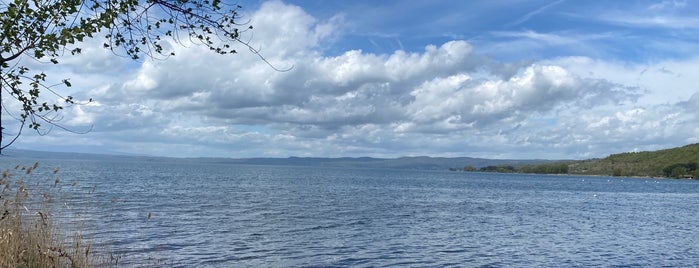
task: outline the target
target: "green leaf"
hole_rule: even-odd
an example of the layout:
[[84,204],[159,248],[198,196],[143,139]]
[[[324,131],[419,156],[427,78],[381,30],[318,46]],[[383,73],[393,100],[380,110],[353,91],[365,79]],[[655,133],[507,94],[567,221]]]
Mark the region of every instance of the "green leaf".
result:
[[[203,45],[220,54],[236,53],[231,45],[238,44],[248,45],[239,40],[239,27],[245,27],[235,23],[240,6],[226,4],[221,0],[95,0],[91,1],[73,0],[8,0],[0,3],[0,67],[2,71],[3,87],[10,97],[15,99],[19,105],[19,120],[27,123],[29,128],[38,130],[42,123],[56,124],[52,120],[61,116],[48,116],[48,113],[58,112],[63,108],[59,105],[43,102],[44,99],[52,99],[56,96],[44,96],[42,89],[60,97],[61,93],[54,89],[54,78],[50,79],[43,73],[33,74],[28,68],[18,65],[20,58],[32,58],[40,63],[47,60],[53,64],[58,64],[67,51],[74,55],[82,53],[82,49],[73,45],[87,41],[85,37],[104,36],[102,47],[110,50],[117,54],[137,60],[143,57],[174,56],[175,52],[165,48],[161,45],[165,38],[170,38],[175,43],[184,44],[188,42],[198,45]],[[68,79],[62,79],[61,83],[67,87],[73,86]],[[73,98],[69,96],[63,99],[66,103],[73,104]],[[159,8],[151,8],[154,4]],[[41,116],[34,115],[41,112]]]

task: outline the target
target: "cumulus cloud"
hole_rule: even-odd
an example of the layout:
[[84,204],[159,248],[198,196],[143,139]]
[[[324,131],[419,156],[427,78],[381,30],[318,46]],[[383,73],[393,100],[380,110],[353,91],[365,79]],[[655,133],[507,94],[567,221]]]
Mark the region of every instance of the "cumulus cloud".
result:
[[[243,48],[238,55],[221,57],[197,46],[179,49],[176,56],[165,61],[146,60],[134,68],[126,67],[96,82],[92,80],[81,94],[95,98],[96,103],[67,111],[75,119],[67,123],[89,123],[95,125],[92,136],[123,151],[180,156],[202,155],[233,156],[278,156],[301,155],[326,156],[376,156],[425,155],[499,157],[538,157],[561,158],[596,156],[627,149],[610,146],[626,139],[651,147],[673,139],[689,143],[699,132],[699,128],[678,132],[686,125],[697,126],[697,119],[693,112],[699,105],[696,88],[683,88],[666,101],[651,101],[647,96],[658,95],[659,77],[671,72],[678,79],[695,79],[688,73],[699,61],[673,62],[633,66],[581,57],[571,57],[529,62],[499,62],[476,53],[472,44],[461,39],[426,46],[421,50],[377,54],[355,49],[329,56],[323,53],[323,42],[331,42],[343,27],[340,16],[322,22],[298,7],[272,0],[248,15],[256,29],[246,36],[270,63],[278,67],[294,66],[288,71],[278,72]],[[687,85],[684,80],[676,85]]]

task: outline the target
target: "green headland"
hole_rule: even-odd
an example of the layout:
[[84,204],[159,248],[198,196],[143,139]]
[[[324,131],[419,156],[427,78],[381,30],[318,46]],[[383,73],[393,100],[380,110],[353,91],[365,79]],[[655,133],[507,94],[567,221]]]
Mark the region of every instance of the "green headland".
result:
[[468,166],[462,167],[465,171],[520,173],[555,174],[588,175],[616,176],[647,177],[690,178],[699,178],[699,172],[696,167],[699,162],[699,143],[675,148],[653,151],[631,152],[613,154],[605,158],[570,161],[559,161],[541,164],[512,166],[512,165],[489,166],[478,168]]

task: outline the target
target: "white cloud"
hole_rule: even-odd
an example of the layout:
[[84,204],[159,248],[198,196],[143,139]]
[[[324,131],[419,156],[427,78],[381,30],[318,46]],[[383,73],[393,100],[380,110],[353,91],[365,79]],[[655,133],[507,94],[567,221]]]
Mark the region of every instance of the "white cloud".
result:
[[610,23],[631,27],[656,28],[664,28],[678,30],[686,30],[699,28],[698,24],[699,20],[693,15],[695,11],[696,7],[688,7],[687,1],[668,0],[657,2],[642,8],[638,8],[631,5],[627,6],[625,10],[617,9],[611,9],[603,11],[595,17],[601,20]]
[[616,16],[610,15],[606,20],[610,22],[625,25],[643,27],[659,27],[663,28],[686,29],[695,29],[699,28],[699,19],[692,17],[664,16]]
[[669,9],[672,10],[677,9],[684,8],[687,6],[687,2],[685,1],[671,0],[667,0],[652,4],[648,8],[648,10],[655,11],[660,11]]
[[[477,49],[467,41],[452,41],[426,46],[420,51],[395,51],[380,55],[352,49],[332,56],[323,55],[324,44],[333,40],[345,26],[342,17],[337,16],[325,21],[317,20],[298,7],[272,0],[249,16],[255,29],[249,37],[253,47],[260,48],[263,56],[277,67],[295,66],[287,72],[277,72],[244,48],[236,55],[220,57],[199,46],[178,49],[176,56],[165,61],[150,60],[103,75],[76,79],[89,85],[78,93],[96,99],[95,105],[81,106],[72,111],[70,124],[94,124],[94,132],[80,137],[96,144],[134,153],[191,156],[201,155],[234,157],[307,155],[312,156],[380,156],[425,155],[536,158],[598,157],[610,153],[638,148],[650,149],[696,141],[699,123],[695,111],[699,106],[696,76],[691,75],[699,65],[699,60],[693,59],[634,64],[581,57],[565,57],[527,62],[499,62],[476,53]],[[521,33],[503,33],[559,44],[571,44],[581,39],[530,31]],[[74,65],[91,60],[81,57]],[[34,136],[27,141],[40,141]]]

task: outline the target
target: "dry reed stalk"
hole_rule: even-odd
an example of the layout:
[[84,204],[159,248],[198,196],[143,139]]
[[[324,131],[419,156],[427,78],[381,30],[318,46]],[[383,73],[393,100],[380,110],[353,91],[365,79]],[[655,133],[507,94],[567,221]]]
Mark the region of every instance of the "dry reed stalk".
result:
[[[52,217],[55,213],[61,213],[62,206],[55,204],[54,199],[60,181],[56,175],[58,168],[54,170],[53,186],[41,187],[39,183],[32,185],[26,182],[31,179],[32,172],[38,168],[38,162],[30,166],[16,166],[13,171],[7,170],[3,171],[0,180],[0,267],[87,267],[100,266],[98,262],[106,259],[93,256],[91,242],[85,239],[80,231],[71,237],[66,236],[62,231],[63,226]],[[17,179],[14,174],[21,174]]]

